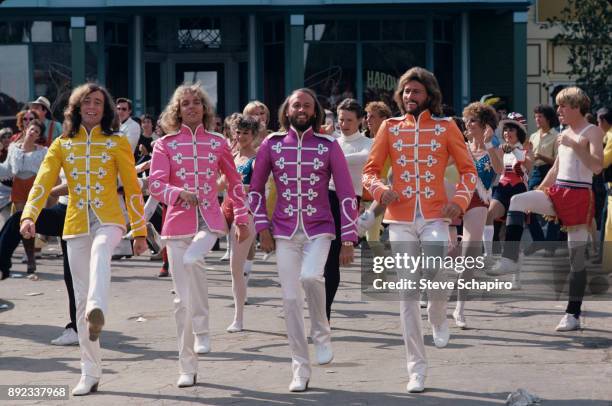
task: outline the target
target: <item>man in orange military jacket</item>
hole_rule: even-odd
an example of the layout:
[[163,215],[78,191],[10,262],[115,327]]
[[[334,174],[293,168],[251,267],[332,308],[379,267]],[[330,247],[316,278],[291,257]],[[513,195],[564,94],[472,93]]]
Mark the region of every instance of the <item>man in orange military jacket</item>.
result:
[[[389,240],[396,243],[392,250],[415,257],[421,256],[421,245],[427,257],[444,257],[448,248],[450,219],[461,215],[467,208],[476,185],[477,173],[460,131],[452,119],[442,117],[441,101],[442,97],[437,80],[431,72],[419,67],[413,67],[399,79],[394,98],[404,116],[386,120],[379,129],[364,170],[363,185],[371,193],[375,200],[387,206],[383,222],[389,224]],[[402,299],[400,306],[400,313],[410,378],[407,388],[408,392],[422,392],[427,369],[420,314],[418,295]],[[449,338],[449,330],[446,316],[447,292],[443,290],[428,290],[428,317],[432,327],[435,346],[441,348],[447,345]],[[454,197],[449,201],[445,192],[444,175],[448,162],[452,157],[460,175]],[[390,157],[393,176],[392,185],[385,185],[380,177],[381,169]],[[418,269],[423,278],[440,280],[443,276],[441,271]]]

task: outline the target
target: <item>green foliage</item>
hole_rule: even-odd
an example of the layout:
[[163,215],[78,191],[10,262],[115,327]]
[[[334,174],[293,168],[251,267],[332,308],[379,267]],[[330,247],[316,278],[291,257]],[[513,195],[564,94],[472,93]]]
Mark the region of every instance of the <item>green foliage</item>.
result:
[[612,2],[608,0],[567,0],[568,5],[562,10],[560,17],[549,19],[543,28],[559,27],[562,31],[553,38],[553,44],[567,46],[570,54],[568,61],[570,68],[569,76],[591,97],[594,108],[612,105]]

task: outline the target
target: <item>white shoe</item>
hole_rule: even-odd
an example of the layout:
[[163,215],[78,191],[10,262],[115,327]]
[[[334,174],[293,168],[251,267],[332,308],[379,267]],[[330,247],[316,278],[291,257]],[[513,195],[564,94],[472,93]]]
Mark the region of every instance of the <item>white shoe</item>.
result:
[[236,320],[235,319],[231,325],[227,327],[226,331],[230,333],[232,333],[241,332],[243,329],[243,323]]
[[303,377],[294,377],[291,382],[289,386],[289,391],[292,392],[303,392],[307,390],[308,388],[309,378]]
[[97,341],[104,325],[105,321],[104,315],[101,309],[97,308],[93,308],[87,315],[86,320],[88,324],[89,338],[90,341]]
[[274,251],[272,251],[268,253],[264,253],[263,257],[262,255],[262,260],[265,261],[267,261],[273,254],[274,256]]
[[447,319],[441,325],[437,326],[433,324],[432,325],[433,339],[434,343],[437,348],[444,348],[448,344],[450,336],[449,328]]
[[194,386],[197,382],[197,374],[180,374],[180,375],[177,381],[177,387],[181,388]]
[[358,235],[361,237],[365,235],[367,231],[375,224],[375,216],[373,212],[366,210],[358,217],[357,224]]
[[418,393],[423,392],[425,388],[424,386],[425,376],[420,374],[414,373],[416,374],[412,374],[406,388],[409,393]]
[[97,392],[99,382],[99,378],[97,378],[85,375],[82,375],[80,380],[76,387],[72,391],[72,396],[81,396],[96,392]]
[[331,343],[327,343],[329,344],[315,345],[315,350],[317,362],[319,365],[323,365],[328,364],[333,360],[334,356],[332,348]]
[[230,250],[226,250],[225,254],[220,258],[220,261],[229,261],[231,253],[230,254]]
[[453,313],[453,317],[455,321],[456,326],[461,329],[466,329],[467,327],[467,323],[464,315],[463,314],[456,311]]
[[203,335],[195,335],[194,350],[196,353],[200,354],[204,354],[209,353],[211,349],[210,344],[210,339],[209,335],[205,334],[201,334]]
[[427,300],[420,300],[419,303],[420,308],[422,308],[423,309],[428,307],[428,303]]
[[497,276],[506,274],[517,273],[519,270],[519,261],[514,261],[506,257],[502,257],[493,267],[489,268],[485,268],[485,274],[492,276]]
[[580,329],[580,319],[575,317],[572,315],[566,313],[560,321],[555,330],[560,332],[578,330]]
[[486,255],[485,253],[484,258],[484,268],[486,273],[486,269],[490,269],[495,265],[496,261],[496,260],[493,255]]
[[74,329],[70,328],[66,328],[60,336],[50,342],[52,345],[63,346],[76,345],[79,343],[78,338],[78,334]]
[[253,264],[253,260],[248,260],[248,258],[245,262],[243,270],[246,278],[246,282],[248,283],[248,278],[249,280],[250,276],[252,269]]
[[520,273],[517,273],[512,276],[512,286],[511,290],[521,290],[521,282]]

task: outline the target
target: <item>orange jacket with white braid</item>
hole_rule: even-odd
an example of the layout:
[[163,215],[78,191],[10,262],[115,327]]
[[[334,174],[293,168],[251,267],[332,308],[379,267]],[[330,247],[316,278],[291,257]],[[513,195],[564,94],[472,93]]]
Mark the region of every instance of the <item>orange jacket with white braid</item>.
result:
[[[375,200],[380,201],[383,192],[391,187],[401,198],[388,205],[383,222],[390,223],[411,223],[415,221],[417,201],[424,219],[429,220],[443,219],[442,210],[448,202],[444,184],[444,175],[449,159],[453,158],[460,176],[452,202],[456,203],[464,213],[467,208],[476,185],[477,173],[473,160],[467,148],[461,133],[452,119],[433,117],[427,109],[416,118],[412,114],[386,120],[379,129],[363,172],[363,185],[371,193]],[[387,158],[391,159],[393,182],[391,186],[385,185],[382,180],[380,174]]]

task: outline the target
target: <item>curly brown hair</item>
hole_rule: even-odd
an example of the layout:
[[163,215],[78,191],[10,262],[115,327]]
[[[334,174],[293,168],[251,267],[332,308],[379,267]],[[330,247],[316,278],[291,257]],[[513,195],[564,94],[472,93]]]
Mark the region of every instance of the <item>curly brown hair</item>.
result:
[[433,73],[421,67],[413,67],[403,74],[398,81],[394,96],[394,100],[403,115],[406,113],[402,98],[404,88],[408,82],[413,81],[421,83],[426,89],[428,97],[427,109],[435,116],[443,116],[442,105],[442,94],[438,82]]
[[387,119],[392,117],[392,113],[391,109],[387,105],[387,104],[382,101],[372,101],[367,104],[364,110],[368,113],[376,112],[380,117]]
[[484,129],[486,125],[489,125],[494,131],[497,127],[498,123],[498,117],[496,111],[490,106],[480,102],[473,102],[464,108],[463,113],[463,118],[470,116],[477,120]]
[[73,137],[79,132],[82,118],[80,108],[81,104],[85,98],[92,93],[98,91],[102,93],[104,97],[104,107],[103,116],[100,124],[103,135],[111,135],[119,129],[119,122],[116,113],[113,98],[106,88],[96,83],[89,82],[75,88],[72,92],[69,98],[68,104],[64,111],[64,134],[69,137]]
[[18,140],[15,140],[15,142],[23,142],[24,137],[25,139],[25,134],[30,127],[34,126],[38,127],[39,131],[39,133],[38,137],[35,141],[35,143],[40,144],[46,142],[46,136],[45,132],[46,128],[45,124],[40,120],[38,119],[33,119],[35,120],[31,120],[25,128]]

